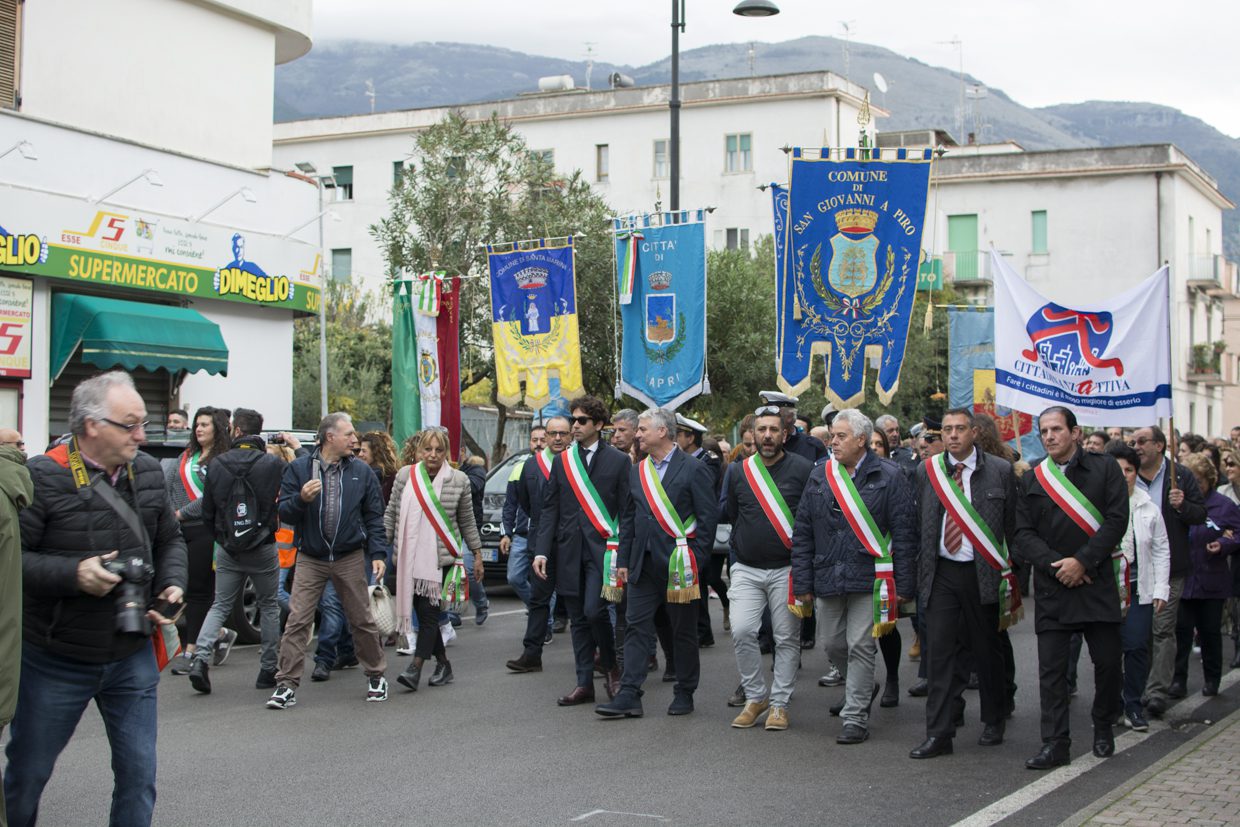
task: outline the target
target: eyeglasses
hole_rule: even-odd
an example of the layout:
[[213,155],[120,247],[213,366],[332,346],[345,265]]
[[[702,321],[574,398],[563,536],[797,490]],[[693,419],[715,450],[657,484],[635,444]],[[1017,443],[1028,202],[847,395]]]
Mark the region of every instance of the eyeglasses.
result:
[[562,438],[570,436],[570,431],[556,431],[546,430],[546,436],[555,438],[556,437]]
[[582,425],[586,425],[594,422],[594,418],[587,416],[575,416],[570,419],[577,424]]
[[1150,437],[1140,437],[1128,441],[1127,445],[1130,447],[1135,448],[1146,444],[1154,440]]
[[128,433],[132,433],[136,430],[145,430],[149,425],[149,421],[143,421],[127,424],[115,421],[108,418],[102,418],[101,421],[123,430]]

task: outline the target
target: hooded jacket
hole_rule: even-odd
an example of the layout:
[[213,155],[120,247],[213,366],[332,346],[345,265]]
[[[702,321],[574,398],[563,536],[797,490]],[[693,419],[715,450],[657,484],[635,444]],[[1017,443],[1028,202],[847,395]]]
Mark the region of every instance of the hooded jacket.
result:
[[34,492],[33,484],[25,464],[25,455],[14,446],[2,446],[0,450],[0,728],[10,723],[15,710],[20,673],[22,636],[22,561],[19,525],[19,512],[32,504]]

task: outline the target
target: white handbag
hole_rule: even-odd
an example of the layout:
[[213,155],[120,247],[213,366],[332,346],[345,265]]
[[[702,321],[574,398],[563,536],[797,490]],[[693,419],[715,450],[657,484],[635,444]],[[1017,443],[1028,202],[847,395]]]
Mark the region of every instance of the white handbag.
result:
[[386,587],[380,584],[372,587],[369,592],[369,604],[371,613],[381,637],[386,637],[395,633],[398,627],[398,619],[394,599]]

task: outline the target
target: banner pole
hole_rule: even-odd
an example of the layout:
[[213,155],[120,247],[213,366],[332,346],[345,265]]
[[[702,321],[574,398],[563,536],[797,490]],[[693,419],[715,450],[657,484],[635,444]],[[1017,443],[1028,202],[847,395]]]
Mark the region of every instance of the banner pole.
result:
[[1170,381],[1170,394],[1171,408],[1168,420],[1169,470],[1170,490],[1178,489],[1176,471],[1177,441],[1174,423],[1174,345],[1172,337],[1172,322],[1173,300],[1170,273],[1168,268],[1165,278],[1167,286],[1166,290],[1167,296],[1168,374]]

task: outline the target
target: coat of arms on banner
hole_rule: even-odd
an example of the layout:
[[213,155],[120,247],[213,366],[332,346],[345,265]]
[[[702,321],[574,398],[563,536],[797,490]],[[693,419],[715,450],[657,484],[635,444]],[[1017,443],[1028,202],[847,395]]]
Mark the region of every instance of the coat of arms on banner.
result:
[[880,150],[808,151],[793,149],[789,189],[773,188],[777,242],[777,345],[778,381],[788,392],[799,393],[809,387],[812,357],[821,353],[826,363],[826,396],[838,407],[854,406],[865,399],[865,370],[867,358],[877,367],[876,389],[881,402],[886,405],[897,390],[917,285],[931,152],[897,149],[884,158]]

